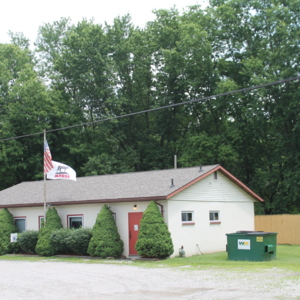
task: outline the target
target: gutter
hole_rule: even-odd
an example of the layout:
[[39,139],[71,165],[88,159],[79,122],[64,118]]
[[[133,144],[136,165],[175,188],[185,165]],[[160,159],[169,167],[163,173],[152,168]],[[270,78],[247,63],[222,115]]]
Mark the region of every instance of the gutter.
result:
[[[51,204],[53,206],[69,205],[73,205],[80,204],[80,205],[87,204],[108,203],[106,204],[113,203],[135,202],[153,201],[166,200],[166,196],[157,196],[155,197],[146,197],[130,198],[108,199],[85,200],[81,200],[61,201],[47,201],[47,205]],[[7,208],[26,207],[38,207],[43,206],[43,203],[30,203],[12,204],[6,203],[8,204],[0,204],[0,209],[3,208]],[[162,207],[162,205],[157,203],[159,205]]]
[[155,201],[155,203],[159,206],[160,206],[161,210],[161,214],[163,218],[164,216],[164,212],[163,205]]

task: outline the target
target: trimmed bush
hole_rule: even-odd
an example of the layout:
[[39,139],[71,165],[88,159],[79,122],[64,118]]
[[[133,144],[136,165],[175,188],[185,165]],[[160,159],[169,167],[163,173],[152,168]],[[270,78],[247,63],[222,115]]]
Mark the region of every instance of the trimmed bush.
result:
[[18,243],[20,247],[22,253],[29,254],[36,254],[35,249],[38,239],[39,231],[29,230],[18,234]]
[[88,254],[92,256],[97,256],[105,258],[106,257],[120,257],[123,251],[124,244],[120,237],[114,218],[110,209],[105,205],[104,205],[97,217],[96,222],[92,230],[92,237],[89,243],[88,250]]
[[50,238],[53,245],[57,254],[73,254],[73,251],[67,246],[67,242],[65,241],[69,238],[68,237],[70,234],[71,229],[67,228],[63,228],[53,231]]
[[73,229],[71,230],[71,234],[67,240],[67,246],[75,253],[73,254],[83,255],[87,255],[88,253],[88,249],[89,243],[92,237],[92,229],[88,228],[82,228],[78,229]]
[[69,254],[88,255],[87,250],[90,240],[92,236],[92,230],[84,228],[76,229],[72,229],[66,228],[68,229],[60,229],[53,232],[51,236],[51,240],[57,252],[61,254]]
[[19,242],[17,241],[18,242],[14,242],[10,244],[10,249],[9,253],[18,254],[18,253],[22,253],[22,252]]
[[46,224],[40,229],[38,239],[37,246],[36,244],[35,250],[38,255],[47,256],[51,256],[57,254],[57,252],[51,240],[51,234],[56,230],[62,228],[62,226],[61,221],[56,209],[54,208],[50,208],[47,210],[46,217]]
[[137,242],[135,247],[139,255],[145,257],[154,258],[164,258],[170,256],[174,251],[173,243],[171,237],[170,233],[164,220],[156,204],[153,200],[148,206],[146,210],[143,215],[140,225],[140,229]]
[[1,210],[0,211],[0,255],[1,255],[12,252],[15,247],[16,247],[15,243],[11,243],[10,240],[10,234],[13,233],[17,233],[17,229],[14,223],[14,219],[12,214],[8,211],[9,210],[5,208]]

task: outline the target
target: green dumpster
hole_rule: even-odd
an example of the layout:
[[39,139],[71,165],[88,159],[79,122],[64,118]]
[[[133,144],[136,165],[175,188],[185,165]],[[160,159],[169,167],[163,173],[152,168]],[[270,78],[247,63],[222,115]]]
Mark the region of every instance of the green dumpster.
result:
[[238,231],[234,233],[227,234],[227,241],[226,250],[228,253],[228,259],[238,261],[268,261],[276,259],[276,247],[277,233],[272,232],[254,231]]

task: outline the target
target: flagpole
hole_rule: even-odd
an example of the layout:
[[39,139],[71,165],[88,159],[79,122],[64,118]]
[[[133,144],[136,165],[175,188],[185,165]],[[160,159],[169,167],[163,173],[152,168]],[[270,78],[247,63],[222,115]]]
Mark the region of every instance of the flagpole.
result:
[[[44,183],[44,224],[42,225],[45,225],[46,221],[46,175],[43,167]],[[44,129],[44,146],[45,148],[46,140],[46,129]],[[45,168],[44,164],[45,164],[44,158],[43,161],[44,162],[43,165]],[[45,152],[45,149],[44,150]]]
[[[67,179],[76,181],[76,172],[70,167],[64,164],[57,162],[52,161],[52,158],[49,146],[46,139],[46,129],[44,129],[44,162],[44,168],[43,172],[44,176],[44,226],[46,223],[46,186],[47,178],[50,179]],[[53,174],[54,171],[54,176]]]

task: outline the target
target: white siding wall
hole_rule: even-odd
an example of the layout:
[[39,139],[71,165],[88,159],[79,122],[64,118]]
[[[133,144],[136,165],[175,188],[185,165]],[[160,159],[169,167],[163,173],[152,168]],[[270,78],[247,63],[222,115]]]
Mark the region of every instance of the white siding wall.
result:
[[[170,216],[168,225],[169,229],[172,233],[172,238],[175,252],[173,256],[178,255],[178,250],[183,245],[187,256],[195,255],[201,252],[206,253],[222,251],[226,251],[226,246],[227,240],[226,233],[232,233],[241,230],[254,230],[254,216],[253,203],[232,203],[216,202],[212,203],[206,202],[187,201],[185,202],[176,201],[172,202],[169,202],[169,214]],[[181,211],[194,211],[194,225],[182,225],[181,218]],[[211,224],[209,217],[209,210],[216,210],[220,212],[220,224]]]
[[[196,255],[202,253],[225,251],[226,249],[227,238],[226,233],[231,233],[240,230],[254,230],[254,203],[253,199],[224,176],[218,172],[218,179],[215,179],[213,174],[204,179],[173,197],[169,201],[168,210],[169,216],[168,223],[169,229],[172,233],[172,237],[174,245],[174,252],[173,256],[177,256],[179,252],[179,248],[183,246],[187,256]],[[182,211],[194,211],[194,225],[182,225],[181,216]],[[219,211],[221,224],[211,224],[209,217],[209,211]]]
[[252,198],[245,192],[230,180],[221,173],[217,172],[217,179],[214,179],[214,174],[212,174],[174,196],[172,200],[184,200],[207,201],[231,201],[229,202],[238,201],[250,201]]
[[12,214],[15,217],[26,217],[25,226],[26,230],[38,230],[39,222],[39,216],[43,216],[44,214],[44,212],[43,207],[21,207],[19,208],[10,208],[8,209]]

